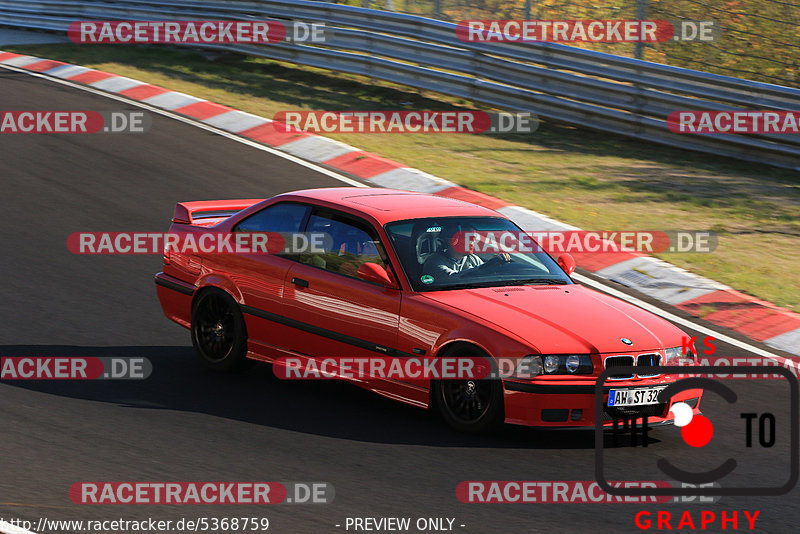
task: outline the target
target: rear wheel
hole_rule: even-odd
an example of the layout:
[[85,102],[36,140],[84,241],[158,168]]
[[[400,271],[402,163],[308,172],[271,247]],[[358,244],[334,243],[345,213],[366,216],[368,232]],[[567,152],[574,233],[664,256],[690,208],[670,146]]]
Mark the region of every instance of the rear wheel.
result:
[[[468,432],[485,432],[497,429],[501,426],[504,420],[503,388],[501,379],[495,379],[440,380],[433,383],[432,388],[433,401],[444,420],[455,429]],[[479,356],[488,357],[485,353],[474,347],[460,350],[456,353],[447,354],[449,357],[462,356],[474,357]]]
[[239,307],[235,300],[224,291],[217,289],[208,289],[199,295],[193,303],[191,321],[191,338],[196,353],[206,366],[215,371],[233,371],[245,367],[248,361],[246,357],[247,349],[247,335],[245,322]]

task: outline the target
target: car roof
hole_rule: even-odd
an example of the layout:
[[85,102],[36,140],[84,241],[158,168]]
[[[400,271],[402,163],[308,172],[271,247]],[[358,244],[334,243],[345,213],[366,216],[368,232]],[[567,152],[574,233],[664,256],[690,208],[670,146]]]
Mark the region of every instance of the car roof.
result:
[[436,195],[395,189],[342,187],[338,188],[325,188],[302,190],[284,194],[277,196],[282,200],[309,201],[319,201],[337,206],[346,207],[372,217],[381,225],[399,220],[429,217],[466,216],[503,216],[494,210],[463,201]]

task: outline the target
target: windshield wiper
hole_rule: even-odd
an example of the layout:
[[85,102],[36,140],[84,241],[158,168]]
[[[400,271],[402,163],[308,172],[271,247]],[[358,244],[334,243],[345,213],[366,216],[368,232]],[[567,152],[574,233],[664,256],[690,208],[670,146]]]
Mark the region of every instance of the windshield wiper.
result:
[[485,288],[490,287],[501,287],[507,285],[501,281],[493,281],[489,282],[481,282],[461,283],[444,285],[439,287],[432,287],[431,290],[442,290],[465,289]]
[[515,281],[515,285],[567,285],[567,281],[562,279],[544,278],[539,278],[537,279],[529,279],[525,280]]
[[524,285],[565,285],[569,282],[559,279],[547,278],[539,278],[535,279],[515,280],[504,281],[500,280],[481,282],[450,284],[439,287],[431,288],[431,290],[446,290],[469,289],[493,287],[508,287]]

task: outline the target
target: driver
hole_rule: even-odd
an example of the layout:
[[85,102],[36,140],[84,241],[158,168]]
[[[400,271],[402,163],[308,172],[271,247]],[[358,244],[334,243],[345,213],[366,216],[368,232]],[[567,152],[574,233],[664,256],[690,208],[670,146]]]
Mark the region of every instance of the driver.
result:
[[[442,248],[427,259],[423,265],[422,271],[424,275],[430,275],[436,280],[457,276],[464,272],[487,264],[477,255],[471,252],[467,252],[457,241],[463,234],[457,226],[445,227],[439,238],[445,240]],[[510,255],[506,253],[500,253],[490,263],[496,262],[505,263],[510,262]],[[475,231],[470,228],[464,228],[464,232]]]

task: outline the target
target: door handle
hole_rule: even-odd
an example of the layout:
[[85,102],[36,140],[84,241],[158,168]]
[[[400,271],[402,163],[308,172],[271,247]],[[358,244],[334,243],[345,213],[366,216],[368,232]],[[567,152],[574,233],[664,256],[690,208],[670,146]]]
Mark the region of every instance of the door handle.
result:
[[299,287],[308,288],[310,283],[306,280],[299,278],[294,277],[291,279],[291,283]]

